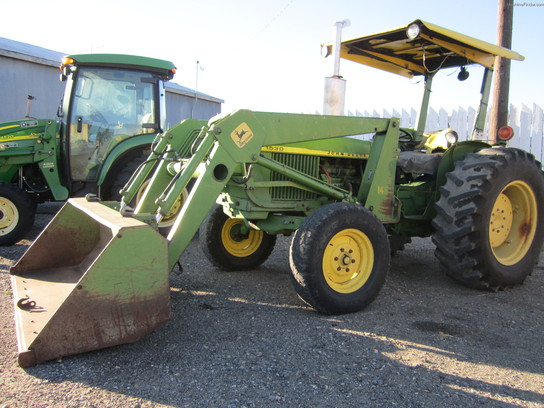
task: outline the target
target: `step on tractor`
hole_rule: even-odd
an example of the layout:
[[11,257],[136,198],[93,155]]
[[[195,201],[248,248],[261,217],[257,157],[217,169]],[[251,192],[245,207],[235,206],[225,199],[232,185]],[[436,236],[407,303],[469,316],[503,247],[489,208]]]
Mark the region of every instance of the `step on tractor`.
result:
[[[408,26],[343,42],[341,57],[408,77],[419,76],[425,80],[423,107],[417,129],[400,128],[400,119],[256,112],[243,109],[206,121],[186,120],[156,137],[149,157],[122,189],[120,202],[101,201],[92,196],[70,199],[11,271],[20,366],[26,367],[59,357],[135,341],[171,319],[169,274],[180,262],[180,257],[198,232],[203,251],[214,265],[226,271],[258,268],[272,252],[278,234],[292,236],[289,252],[292,285],[301,300],[325,315],[358,312],[375,300],[386,278],[392,252],[400,250],[411,237],[433,237],[437,257],[448,276],[469,287],[496,290],[520,284],[533,270],[543,243],[544,178],[540,165],[530,153],[505,146],[511,132],[502,128],[500,142],[493,145],[477,139],[482,135],[495,56],[520,60],[524,57],[514,52],[417,19]],[[484,68],[481,104],[472,140],[460,142],[454,129],[423,131],[433,76],[441,69],[461,68],[478,63]],[[186,189],[190,191],[166,237],[157,227]]]
[[49,200],[63,201],[70,197],[83,196],[88,193],[93,193],[105,200],[120,200],[118,193],[139,165],[148,156],[154,137],[164,129],[165,115],[164,82],[174,77],[175,67],[171,62],[143,57],[113,54],[93,54],[88,55],[71,55],[63,59],[61,66],[61,80],[66,81],[65,94],[56,120],[28,118],[0,124],[0,246],[11,245],[19,241],[32,227],[37,204]]

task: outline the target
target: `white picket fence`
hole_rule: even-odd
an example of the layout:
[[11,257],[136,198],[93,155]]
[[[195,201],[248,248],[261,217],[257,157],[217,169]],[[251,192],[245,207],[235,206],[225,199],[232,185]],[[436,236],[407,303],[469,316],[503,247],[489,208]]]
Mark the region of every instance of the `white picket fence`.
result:
[[[509,124],[514,130],[514,138],[509,142],[509,146],[516,147],[529,151],[542,163],[544,162],[544,129],[543,125],[544,119],[544,110],[534,103],[532,110],[525,105],[518,107],[510,104],[509,115]],[[470,140],[477,112],[473,107],[467,108],[459,107],[449,112],[444,109],[436,110],[430,107],[425,130],[430,131],[451,128],[457,131],[460,140]],[[348,116],[383,117],[401,117],[401,127],[413,128],[417,127],[417,111],[412,108],[398,110],[394,109],[390,110],[385,109],[381,112],[375,111],[347,111]],[[488,121],[484,134],[488,135],[489,114],[487,114]]]

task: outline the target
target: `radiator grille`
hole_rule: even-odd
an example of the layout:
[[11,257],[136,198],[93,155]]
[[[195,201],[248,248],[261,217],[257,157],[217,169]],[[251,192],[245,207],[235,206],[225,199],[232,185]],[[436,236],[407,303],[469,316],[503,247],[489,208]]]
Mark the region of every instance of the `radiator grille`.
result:
[[[314,177],[317,178],[319,174],[319,156],[272,153],[272,159],[286,165],[287,166]],[[271,194],[273,200],[302,200],[315,199],[317,194],[296,188],[292,187],[271,187]],[[271,181],[293,181],[288,178],[278,173],[272,172],[271,177]]]

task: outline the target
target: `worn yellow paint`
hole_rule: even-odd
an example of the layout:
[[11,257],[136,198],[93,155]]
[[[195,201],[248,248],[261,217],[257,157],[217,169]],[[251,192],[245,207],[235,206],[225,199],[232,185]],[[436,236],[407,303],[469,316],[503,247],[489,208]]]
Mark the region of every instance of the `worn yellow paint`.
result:
[[488,237],[492,251],[498,262],[504,265],[514,265],[523,259],[531,247],[535,237],[539,211],[535,195],[531,187],[526,183],[520,180],[516,180],[506,185],[494,202],[489,220]]

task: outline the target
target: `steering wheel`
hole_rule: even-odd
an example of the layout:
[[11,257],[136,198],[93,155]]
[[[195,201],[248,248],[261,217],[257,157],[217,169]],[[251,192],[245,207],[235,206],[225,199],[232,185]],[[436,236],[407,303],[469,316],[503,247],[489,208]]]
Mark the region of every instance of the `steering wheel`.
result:
[[407,131],[401,128],[400,127],[400,132],[399,141],[402,142],[407,143],[405,142],[410,142],[413,140],[413,136]]

